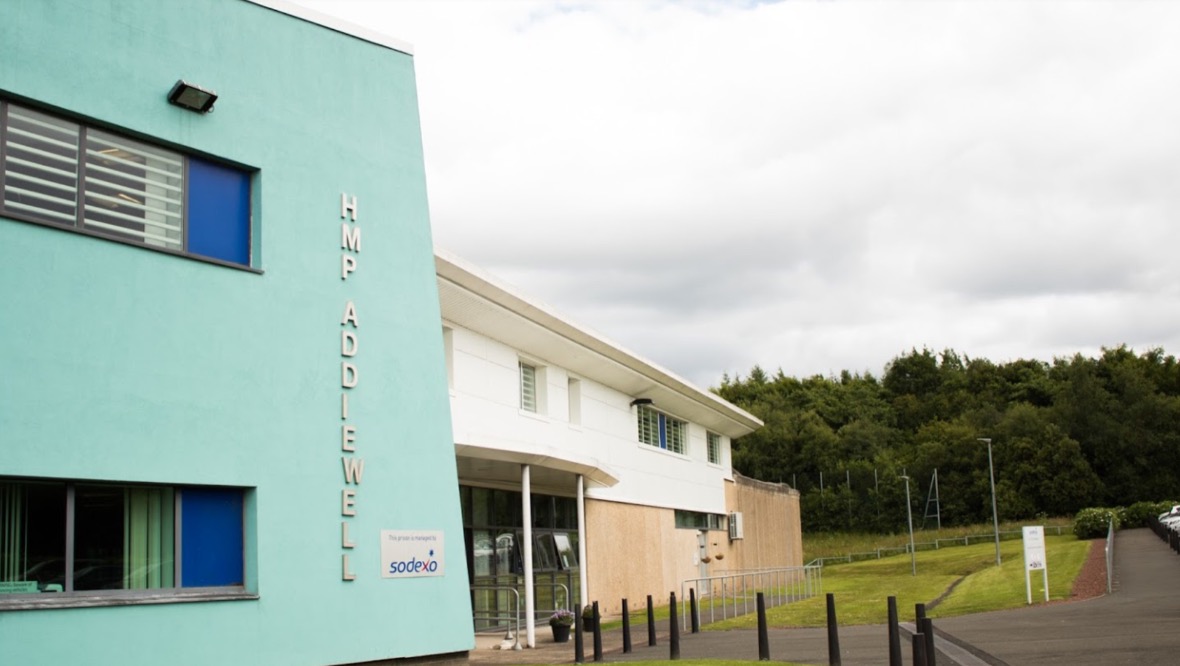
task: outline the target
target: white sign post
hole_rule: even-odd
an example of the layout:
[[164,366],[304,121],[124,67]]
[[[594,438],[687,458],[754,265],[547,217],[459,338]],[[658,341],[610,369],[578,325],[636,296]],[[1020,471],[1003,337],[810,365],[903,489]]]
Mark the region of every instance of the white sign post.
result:
[[1042,571],[1045,601],[1049,601],[1049,592],[1047,572],[1047,561],[1043,526],[1025,526],[1022,528],[1023,536],[1025,571],[1027,604],[1031,605],[1032,601],[1030,572],[1037,570]]

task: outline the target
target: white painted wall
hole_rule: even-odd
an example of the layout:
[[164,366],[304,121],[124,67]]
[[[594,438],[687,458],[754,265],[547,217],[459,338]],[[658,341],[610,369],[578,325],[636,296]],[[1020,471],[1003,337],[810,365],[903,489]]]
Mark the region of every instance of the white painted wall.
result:
[[[706,428],[690,422],[686,455],[678,455],[638,442],[636,408],[629,406],[632,396],[580,376],[581,424],[571,424],[569,416],[568,382],[570,375],[558,359],[539,358],[479,334],[448,323],[448,367],[453,374],[451,397],[453,427],[456,443],[495,447],[500,446],[552,454],[553,449],[596,459],[620,479],[614,487],[587,486],[587,497],[628,503],[721,514],[726,513],[723,481],[731,478],[730,439],[721,436],[721,465],[707,463]],[[518,363],[521,359],[538,367],[537,387],[545,392],[546,413],[532,413],[520,410]],[[684,420],[683,416],[668,411],[669,415]]]

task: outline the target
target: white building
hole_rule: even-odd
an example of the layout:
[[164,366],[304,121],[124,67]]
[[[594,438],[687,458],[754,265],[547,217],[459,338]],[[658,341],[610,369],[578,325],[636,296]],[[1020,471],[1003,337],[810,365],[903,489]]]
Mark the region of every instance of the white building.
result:
[[[435,249],[463,517],[477,628],[495,626],[516,607],[516,589],[526,607],[543,616],[556,607],[574,607],[598,599],[602,612],[617,612],[624,597],[637,608],[648,593],[664,603],[681,581],[725,569],[797,566],[801,564],[798,494],[782,486],[747,480],[731,471],[730,441],[763,425],[756,417],[563,317],[446,252]],[[741,534],[728,532],[731,514],[741,514]]]

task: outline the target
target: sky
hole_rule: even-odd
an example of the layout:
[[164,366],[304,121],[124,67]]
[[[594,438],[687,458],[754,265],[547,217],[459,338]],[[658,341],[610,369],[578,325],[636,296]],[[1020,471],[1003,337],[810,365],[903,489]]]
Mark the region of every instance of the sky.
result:
[[997,362],[1100,354],[1103,346],[1180,351],[1180,91],[1180,3],[1097,2],[638,1],[634,2],[297,0],[302,4],[413,44],[434,241],[588,329],[705,388],[748,374],[753,366],[795,377],[882,372],[895,357],[923,347]]

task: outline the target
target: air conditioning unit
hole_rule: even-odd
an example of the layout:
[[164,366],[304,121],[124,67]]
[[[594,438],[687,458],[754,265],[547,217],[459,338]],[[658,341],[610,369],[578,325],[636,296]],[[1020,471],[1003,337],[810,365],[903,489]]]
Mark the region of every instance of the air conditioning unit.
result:
[[744,538],[743,514],[740,512],[731,512],[729,515],[729,540],[738,540]]

